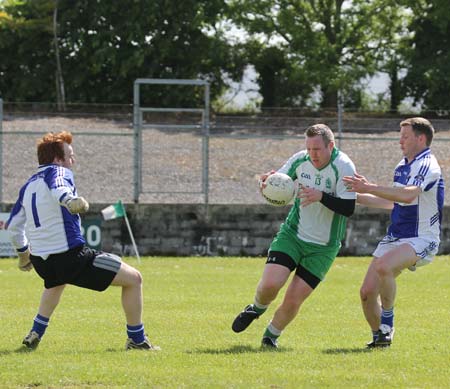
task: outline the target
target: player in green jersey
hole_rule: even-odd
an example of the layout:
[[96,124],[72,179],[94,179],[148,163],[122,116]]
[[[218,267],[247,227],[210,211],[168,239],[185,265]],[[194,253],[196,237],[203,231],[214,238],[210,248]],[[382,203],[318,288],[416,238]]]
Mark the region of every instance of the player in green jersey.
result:
[[[284,299],[266,328],[262,340],[262,346],[273,348],[278,346],[277,339],[285,328],[296,316],[301,305],[323,279],[330,268],[341,246],[341,241],[344,236],[347,218],[354,213],[356,195],[348,191],[341,177],[355,175],[355,166],[348,156],[335,147],[334,134],[327,125],[317,124],[305,129],[306,149],[294,154],[278,171],[286,174],[298,182],[299,190],[293,206],[270,246],[267,259],[262,276],[257,287],[253,304],[249,304],[235,319],[232,325],[233,332],[243,332],[253,321],[263,314],[287,281],[291,272],[295,273],[286,291]],[[269,175],[276,171],[272,171],[262,175],[260,181],[262,186]]]

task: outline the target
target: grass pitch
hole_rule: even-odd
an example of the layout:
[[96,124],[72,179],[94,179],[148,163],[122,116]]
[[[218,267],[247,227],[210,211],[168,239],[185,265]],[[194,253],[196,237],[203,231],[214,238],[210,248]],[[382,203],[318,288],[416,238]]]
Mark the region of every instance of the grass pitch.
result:
[[431,264],[413,273],[405,272],[398,280],[398,295],[395,309],[396,333],[393,346],[389,349],[368,351],[363,347],[371,336],[359,304],[359,287],[369,263],[369,258],[337,258],[326,279],[306,302],[297,317],[280,337],[280,349],[276,351],[262,351],[259,346],[262,333],[282,297],[282,293],[263,316],[241,334],[231,332],[231,323],[239,311],[251,301],[264,265],[264,258],[143,258],[141,265],[132,257],[126,261],[140,269],[144,278],[144,323],[151,342],[162,346],[161,352],[123,351],[126,338],[124,317],[120,304],[120,289],[115,287],[99,293],[68,286],[38,349],[33,352],[24,351],[19,345],[29,330],[38,307],[42,282],[34,272],[24,273],[16,269],[16,259],[0,260],[1,301],[0,306],[0,388],[289,388],[390,387],[441,388],[450,386],[448,367],[450,343],[449,330],[450,258],[442,255]]

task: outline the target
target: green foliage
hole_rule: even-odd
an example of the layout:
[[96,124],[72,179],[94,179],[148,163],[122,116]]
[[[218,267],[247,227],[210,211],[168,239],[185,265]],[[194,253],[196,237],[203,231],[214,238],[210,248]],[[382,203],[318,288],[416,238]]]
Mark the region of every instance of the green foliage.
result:
[[[259,34],[254,38],[261,43],[260,54],[251,56],[258,58],[255,67],[260,73],[260,83],[264,101],[277,103],[277,101],[301,104],[317,89],[320,93],[322,107],[336,107],[339,90],[345,96],[360,84],[361,79],[374,73],[376,69],[378,51],[387,31],[382,20],[389,19],[395,9],[385,7],[385,1],[379,0],[329,1],[309,0],[267,0],[255,2],[251,0],[233,2],[234,20],[251,34]],[[277,98],[273,96],[273,84]],[[253,39],[249,44],[255,46]]]
[[[223,79],[224,71],[237,77],[244,69],[236,52],[231,49],[216,26],[227,5],[224,1],[200,1],[188,0],[181,2],[162,1],[144,2],[131,0],[112,2],[104,0],[92,1],[81,1],[59,0],[58,13],[60,54],[65,82],[67,101],[89,103],[128,103],[132,101],[134,80],[138,78],[168,78],[191,79],[200,78],[210,80],[212,98],[221,93],[225,86]],[[13,18],[12,23],[2,22],[0,32],[0,42],[9,42],[2,49],[2,58],[13,58],[13,49],[19,47],[25,51],[22,56],[4,62],[8,69],[0,70],[0,92],[4,99],[31,101],[54,101],[54,76],[56,67],[52,59],[51,30],[54,2],[46,0],[24,0],[7,9]],[[158,103],[158,106],[187,105],[191,107],[203,101],[203,91],[189,90],[167,92],[164,88],[143,92],[142,99],[146,104]],[[29,85],[29,90],[16,88],[18,79]],[[22,31],[20,23],[34,26],[36,30],[26,29]],[[38,68],[40,73],[30,74],[28,68]],[[14,28],[20,29],[22,36],[13,35]],[[37,88],[29,82],[34,80],[39,84]]]
[[450,97],[449,93],[450,87],[450,14],[448,10],[448,1],[442,0],[433,0],[431,1],[419,1],[412,6],[414,16],[409,27],[412,37],[408,42],[410,46],[407,73],[405,81],[408,92],[414,99],[416,103],[423,103],[425,109],[437,109],[441,108],[450,109]]
[[450,259],[446,256],[437,258],[433,264],[420,269],[416,273],[407,272],[399,277],[395,317],[397,330],[393,346],[386,350],[367,351],[364,346],[371,336],[360,307],[359,289],[370,258],[337,258],[325,281],[304,304],[298,316],[280,337],[280,349],[277,353],[260,351],[259,344],[264,329],[282,298],[282,292],[265,315],[240,334],[231,332],[231,323],[237,313],[253,299],[254,291],[264,265],[264,258],[144,258],[139,266],[133,258],[125,259],[140,270],[144,279],[144,324],[151,340],[163,348],[159,353],[124,352],[125,325],[120,303],[120,289],[115,287],[99,293],[68,286],[51,320],[47,332],[36,352],[21,352],[20,342],[29,329],[36,312],[43,284],[34,272],[24,273],[17,270],[16,260],[0,259],[0,281],[2,288],[0,347],[1,360],[0,381],[2,387],[139,388],[149,387],[228,388],[313,388],[382,388],[436,388],[448,386],[448,301],[450,297],[448,278]]
[[53,0],[37,0],[32,2],[24,1],[8,1],[3,5],[4,13],[0,14],[0,68],[0,95],[3,99],[20,100],[26,96],[30,101],[52,101],[55,95],[54,68],[54,53],[51,45],[52,39],[51,20]]
[[[240,81],[246,66],[253,65],[257,72],[262,107],[311,106],[336,107],[339,97],[347,109],[364,108],[364,82],[376,72],[386,72],[390,78],[389,93],[377,99],[391,111],[396,111],[404,98],[411,96],[428,109],[449,108],[450,17],[446,0],[282,0],[224,0],[148,1],[126,0],[118,2],[103,0],[4,0],[0,4],[0,94],[5,101],[53,102],[57,100],[56,76],[57,66],[53,33],[53,16],[56,7],[58,17],[56,30],[62,73],[67,103],[130,103],[133,99],[133,83],[137,78],[208,79],[211,85],[211,101],[220,107],[220,99],[227,87],[227,80]],[[204,89],[188,87],[147,86],[142,89],[141,102],[147,106],[170,107],[196,107],[203,103]],[[226,32],[237,26],[243,32],[240,39],[233,43]]]

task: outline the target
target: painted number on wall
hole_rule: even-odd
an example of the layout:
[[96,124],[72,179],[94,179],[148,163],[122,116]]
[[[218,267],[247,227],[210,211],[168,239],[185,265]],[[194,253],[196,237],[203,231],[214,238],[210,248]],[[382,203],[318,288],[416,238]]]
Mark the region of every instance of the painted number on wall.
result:
[[82,225],[82,233],[85,239],[88,246],[94,249],[101,250],[101,219],[86,219],[88,220],[83,220]]

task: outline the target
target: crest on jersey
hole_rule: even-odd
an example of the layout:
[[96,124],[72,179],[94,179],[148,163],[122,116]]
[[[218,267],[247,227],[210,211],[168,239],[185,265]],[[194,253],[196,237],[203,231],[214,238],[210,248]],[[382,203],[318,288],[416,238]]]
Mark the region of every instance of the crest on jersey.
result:
[[419,184],[421,184],[425,179],[425,177],[421,174],[419,174],[414,177],[414,183]]

